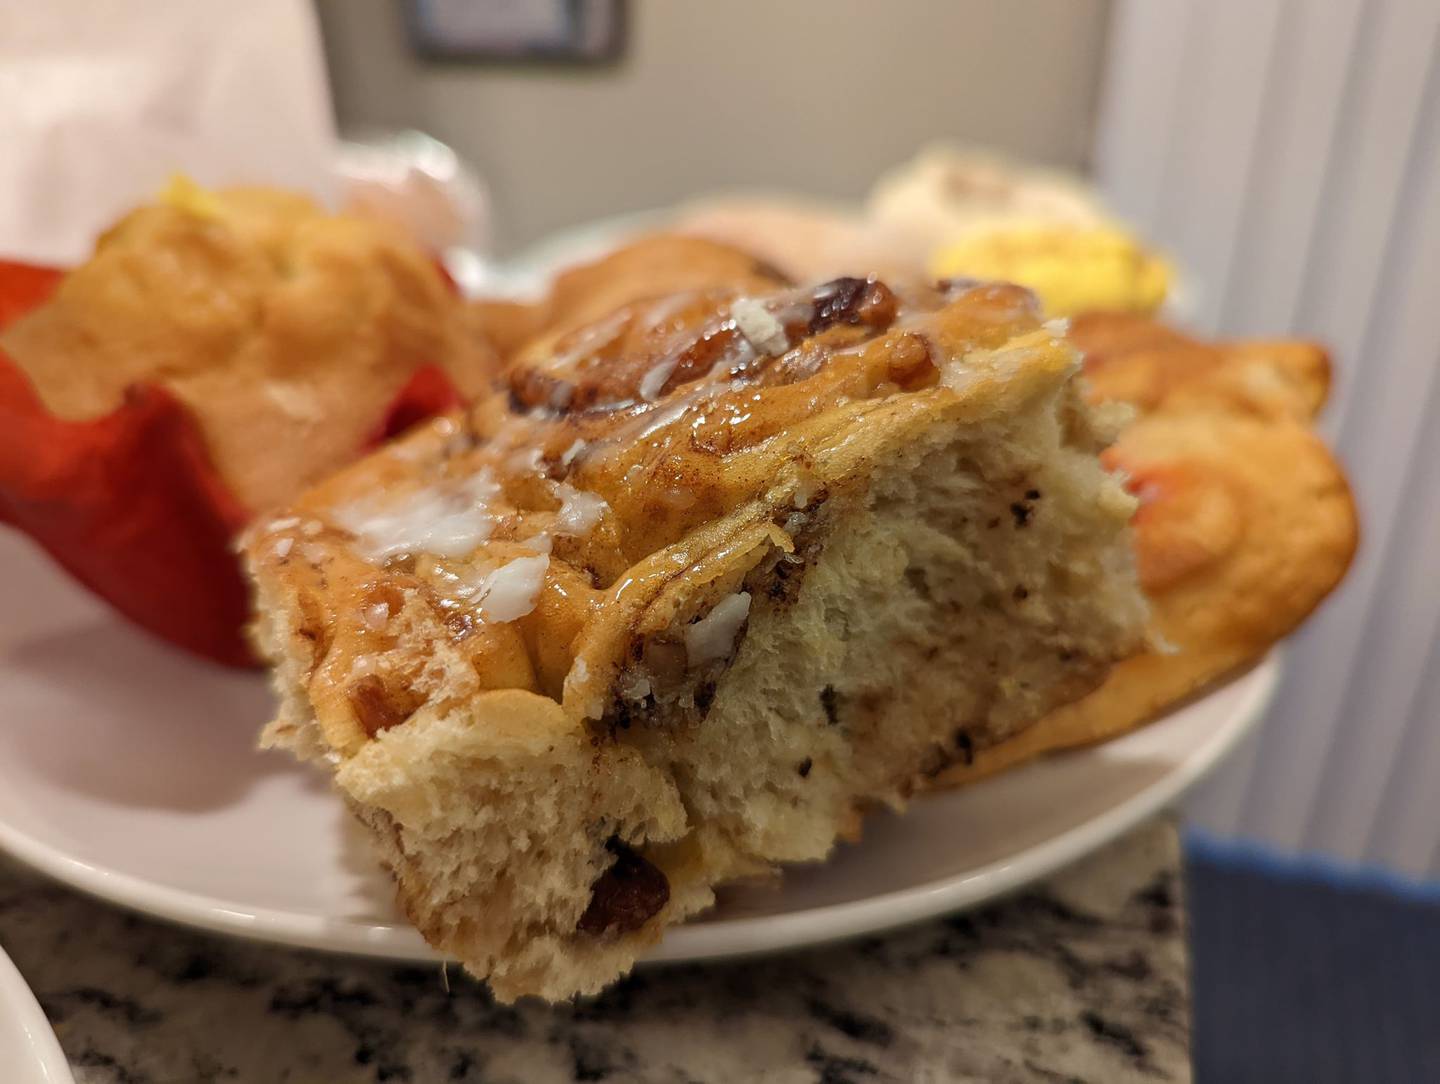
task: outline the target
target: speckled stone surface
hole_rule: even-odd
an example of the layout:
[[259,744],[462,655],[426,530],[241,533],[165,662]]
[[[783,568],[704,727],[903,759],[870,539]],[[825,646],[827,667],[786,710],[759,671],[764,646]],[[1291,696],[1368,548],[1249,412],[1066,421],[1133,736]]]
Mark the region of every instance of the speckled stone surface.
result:
[[643,969],[595,1001],[570,1006],[498,1006],[476,985],[452,970],[447,985],[438,966],[395,966],[222,939],[135,917],[70,892],[0,859],[0,938],[51,1018],[80,1084],[483,1082],[490,1084],[602,1081],[682,1084],[768,1080],[788,1084],[868,1084],[872,1082],[1189,1081],[1189,1015],[1177,838],[1172,823],[1154,822],[1039,888],[995,907],[856,942],[749,961]]

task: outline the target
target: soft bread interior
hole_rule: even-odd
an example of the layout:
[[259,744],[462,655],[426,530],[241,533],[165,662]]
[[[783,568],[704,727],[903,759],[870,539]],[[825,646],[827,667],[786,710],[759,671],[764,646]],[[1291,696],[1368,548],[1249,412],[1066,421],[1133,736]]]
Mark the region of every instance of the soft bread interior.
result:
[[[381,855],[398,880],[402,906],[431,942],[489,979],[502,998],[535,992],[554,999],[594,990],[629,964],[638,948],[658,937],[659,922],[627,938],[580,933],[597,886],[625,847],[651,847],[682,836],[687,821],[675,788],[631,750],[619,746],[597,747],[585,729],[565,719],[551,700],[521,691],[504,691],[444,714],[427,712],[380,737],[340,767],[336,779],[355,811],[378,838]],[[645,921],[666,908],[675,921],[709,903],[709,895],[648,872],[651,884],[617,886],[635,898],[618,905],[646,908]]]
[[[1120,644],[1131,644],[1143,616],[1121,535],[1131,499],[1095,465],[1090,433],[1066,433],[1056,397],[1037,403],[1004,426],[972,432],[936,429],[897,449],[861,484],[788,519],[796,541],[793,552],[776,552],[733,586],[750,597],[747,627],[732,664],[687,671],[678,685],[646,664],[649,648],[622,680],[615,739],[640,749],[675,780],[691,818],[744,855],[771,861],[821,860],[865,803],[903,804],[916,782],[1017,731],[1052,705],[1080,696],[1099,682]],[[684,627],[661,637],[675,644]]]

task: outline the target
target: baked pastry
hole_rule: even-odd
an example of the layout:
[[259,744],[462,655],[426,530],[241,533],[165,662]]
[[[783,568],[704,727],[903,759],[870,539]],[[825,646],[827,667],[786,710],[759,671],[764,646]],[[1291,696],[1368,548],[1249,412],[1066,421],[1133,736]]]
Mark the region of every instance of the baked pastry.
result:
[[[1111,422],[1078,397],[1076,352],[1039,320],[1030,294],[1006,285],[899,295],[874,279],[787,289],[735,253],[731,286],[692,272],[682,293],[638,299],[658,252],[621,252],[559,287],[560,308],[594,318],[530,343],[511,364],[504,389],[465,414],[433,423],[331,479],[252,531],[245,547],[260,597],[257,639],[275,663],[281,707],[263,742],[330,763],[338,789],[375,838],[407,914],[435,948],[461,960],[503,999],[594,992],[623,973],[664,928],[711,905],[717,884],[826,856],[873,804],[901,805],[917,785],[971,748],[1000,740],[1093,687],[1140,643],[1146,610],[1135,583],[1126,526],[1135,503],[1098,462]],[[694,259],[713,269],[721,254],[700,244]],[[623,306],[600,315],[598,295]],[[667,239],[663,258],[685,261]]]
[[[789,274],[745,250],[721,243],[662,232],[640,238],[607,255],[604,259],[566,268],[556,275],[542,309],[544,330],[554,336],[583,325],[595,323],[638,301],[714,289],[738,294],[747,292],[766,293],[793,282]],[[663,309],[656,317],[656,333],[663,335]]]
[[192,653],[232,665],[254,664],[240,630],[248,615],[248,593],[230,543],[253,511],[281,500],[420,418],[451,408],[489,382],[494,358],[444,278],[426,255],[386,226],[326,215],[304,198],[268,190],[206,192],[181,182],[160,204],[136,210],[102,237],[92,260],[69,274],[0,264],[0,520],[27,533],[73,576],[137,624]]
[[1330,362],[1324,349],[1313,343],[1290,340],[1233,340],[1205,343],[1150,317],[1116,312],[1081,314],[1070,322],[1069,338],[1085,353],[1085,374],[1093,401],[1123,401],[1143,413],[1211,410],[1238,413],[1265,419],[1291,419],[1306,423],[1315,417],[1327,399],[1330,383]]
[[544,334],[552,336],[593,321],[633,301],[691,290],[718,287],[766,292],[793,281],[789,273],[750,253],[722,243],[670,233],[659,233],[640,237],[610,253],[606,259],[563,268],[554,277],[547,296],[537,301],[483,298],[471,301],[469,307],[478,332],[497,348],[502,358],[509,361],[528,343]]
[[1097,309],[1150,313],[1165,301],[1172,275],[1168,263],[1104,207],[1091,185],[1068,173],[1021,166],[987,153],[934,145],[880,179],[863,207],[854,209],[795,196],[716,196],[677,207],[668,228],[676,232],[713,239],[752,252],[797,278],[808,280],[833,276],[877,274],[890,281],[932,277],[1007,281],[1034,289],[1049,316],[1066,317]]
[[1343,471],[1307,423],[1326,395],[1329,369],[1324,351],[1312,344],[1251,342],[1204,344],[1148,320],[1106,315],[1077,320],[1071,335],[1087,348],[1087,369],[1096,397],[1122,396],[1145,411],[1105,454],[1108,464],[1124,472],[1141,505],[1133,521],[1137,564],[1161,650],[1145,651],[1119,664],[1097,691],[1054,712],[1014,738],[980,750],[939,777],[940,786],[973,781],[1046,753],[1109,739],[1156,717],[1167,708],[1254,661],[1303,622],[1344,576],[1357,544],[1357,515]]
[[1103,226],[1112,218],[1092,186],[1071,173],[1019,164],[988,151],[935,143],[879,178],[867,200],[867,217],[898,235],[912,238],[927,253],[997,224],[1019,222],[1086,227]]
[[0,343],[52,414],[64,420],[89,420],[119,408],[127,388],[139,384],[160,385],[187,407],[198,423],[214,466],[241,505],[257,510],[284,500],[354,457],[374,435],[391,403],[422,366],[438,367],[465,398],[486,386],[494,361],[467,328],[455,293],[430,257],[396,230],[382,223],[327,214],[303,196],[271,189],[201,190],[181,184],[166,200],[135,210],[102,236],[91,259],[65,277],[49,301],[6,329]]
[[841,275],[864,276],[874,273],[888,280],[907,281],[923,275],[929,248],[867,220],[857,211],[796,196],[735,196],[701,199],[677,208],[667,228],[674,233],[708,239],[752,253],[798,281],[818,281]]
[[927,266],[939,277],[963,277],[1014,282],[1035,290],[1048,316],[1067,317],[1099,309],[1151,314],[1166,299],[1171,275],[1167,263],[1118,222],[1084,226],[1037,221],[1003,222],[981,227],[935,251]]
[[1035,289],[1048,315],[1064,318],[1099,308],[1148,313],[1158,308],[1166,296],[1171,276],[1169,265],[1106,208],[1092,185],[1073,174],[1015,163],[988,152],[935,144],[879,179],[868,199],[865,220],[868,232],[887,237],[892,247],[908,247],[916,264],[938,276],[1005,280]]

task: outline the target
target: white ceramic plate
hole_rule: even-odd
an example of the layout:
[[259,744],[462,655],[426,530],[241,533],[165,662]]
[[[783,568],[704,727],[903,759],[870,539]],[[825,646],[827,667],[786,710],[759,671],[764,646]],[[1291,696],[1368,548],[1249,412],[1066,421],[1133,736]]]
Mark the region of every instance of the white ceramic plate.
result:
[[[9,613],[0,637],[0,848],[82,890],[137,910],[198,927],[294,945],[404,959],[433,958],[419,935],[398,916],[387,879],[321,773],[252,747],[270,702],[263,678],[194,662],[134,631],[71,586],[20,538],[0,535],[0,587]],[[780,886],[733,889],[710,916],[671,932],[652,958],[682,960],[771,951],[872,931],[983,903],[1053,871],[1103,844],[1173,801],[1215,764],[1259,718],[1274,687],[1279,665],[1273,659],[1152,726],[1105,745],[1046,760],[962,790],[920,798],[905,816],[879,814],[867,822],[865,839],[822,866],[794,868]]]
[[8,1084],[74,1084],[67,1061],[45,1015],[19,972],[4,952],[0,950],[0,1066],[4,1069],[3,1080]]

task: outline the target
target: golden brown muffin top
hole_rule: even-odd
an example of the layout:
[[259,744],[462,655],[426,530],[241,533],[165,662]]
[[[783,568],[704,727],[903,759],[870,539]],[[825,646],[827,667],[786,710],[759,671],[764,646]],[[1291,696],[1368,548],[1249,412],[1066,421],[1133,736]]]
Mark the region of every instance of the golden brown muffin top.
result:
[[327,214],[305,197],[267,189],[234,189],[212,193],[188,187],[177,197],[132,211],[100,238],[93,257],[63,280],[51,301],[9,329],[0,344],[28,375],[46,406],[60,417],[84,420],[118,407],[129,385],[158,383],[180,398],[196,416],[218,470],[244,504],[257,509],[285,500],[358,454],[416,367],[440,365],[465,395],[479,391],[495,368],[487,347],[467,328],[463,307],[430,257],[395,229],[381,223]]
[[1203,408],[1240,412],[1267,419],[1309,420],[1319,411],[1328,394],[1331,370],[1327,352],[1317,344],[1293,340],[1198,340],[1153,318],[1129,313],[1094,312],[1072,319],[1068,337],[1086,354],[1085,371],[1094,401],[1124,401],[1146,414],[1161,410],[1187,412]]

